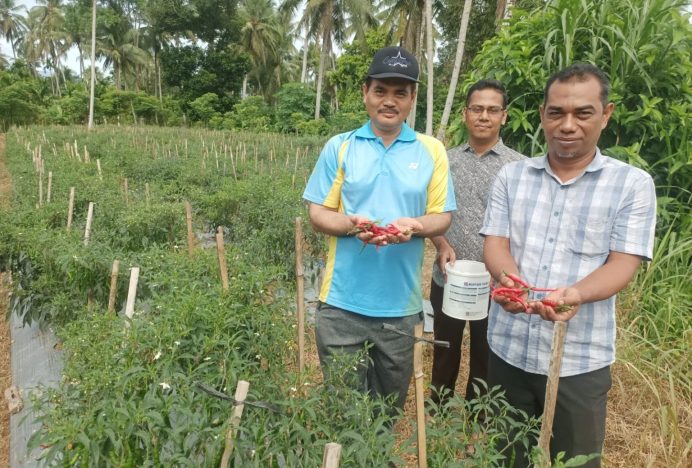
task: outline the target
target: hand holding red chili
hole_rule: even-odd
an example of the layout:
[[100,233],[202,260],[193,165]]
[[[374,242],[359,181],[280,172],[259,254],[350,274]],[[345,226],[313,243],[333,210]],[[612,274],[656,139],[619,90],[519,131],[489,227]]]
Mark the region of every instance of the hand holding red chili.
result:
[[[576,289],[572,288],[563,289],[541,288],[532,286],[516,275],[503,272],[503,276],[500,281],[501,286],[494,288],[490,296],[509,312],[515,313],[519,312],[532,313],[537,313],[546,320],[554,321],[558,320],[563,321],[569,320],[575,314],[581,299]],[[529,292],[548,292],[551,294],[540,300],[528,301]],[[569,297],[565,297],[564,292],[569,290]]]
[[410,240],[414,232],[421,230],[422,226],[419,222],[412,218],[400,218],[400,219],[385,226],[380,226],[375,222],[368,220],[357,222],[349,234],[354,235],[365,244],[374,244],[377,248],[391,244],[406,242]]
[[577,289],[573,287],[567,288],[558,288],[540,301],[531,301],[529,304],[529,310],[533,313],[539,314],[544,320],[553,321],[568,321],[576,314],[582,301],[581,295]]

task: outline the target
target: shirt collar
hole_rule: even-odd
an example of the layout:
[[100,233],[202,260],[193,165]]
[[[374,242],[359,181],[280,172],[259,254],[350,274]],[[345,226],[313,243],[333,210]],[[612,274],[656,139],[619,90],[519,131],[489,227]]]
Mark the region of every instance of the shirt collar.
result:
[[[554,174],[548,162],[547,154],[541,157],[531,158],[527,158],[527,164],[532,167],[539,170],[546,170],[549,174],[553,175]],[[606,161],[599,148],[596,148],[596,153],[593,160],[589,164],[586,168],[584,172],[594,172],[598,171],[602,169]]]
[[[588,172],[593,172],[600,171],[603,167],[606,161],[598,146],[596,149],[596,154],[584,171],[579,175],[567,183],[572,183]],[[537,158],[527,158],[527,164],[537,170],[543,170],[555,178],[555,174],[548,163],[548,154]]]
[[[492,153],[497,154],[501,153],[500,152],[500,148],[504,146],[502,138],[500,137],[494,146],[487,151],[484,155]],[[469,142],[467,140],[462,146],[462,150],[465,151],[470,151],[475,153],[475,151],[471,146]]]
[[[356,130],[355,135],[356,137],[368,139],[375,139],[379,138],[372,130],[371,120],[368,120],[363,126]],[[401,127],[401,131],[394,141],[416,141],[416,132],[412,129],[404,122]]]

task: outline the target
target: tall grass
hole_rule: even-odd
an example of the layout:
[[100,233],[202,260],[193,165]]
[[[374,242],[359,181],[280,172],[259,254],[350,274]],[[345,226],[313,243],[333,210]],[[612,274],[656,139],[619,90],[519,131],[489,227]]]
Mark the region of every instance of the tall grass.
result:
[[[689,352],[692,336],[692,283],[689,277],[692,260],[692,236],[689,229],[690,223],[689,214],[681,214],[669,226],[667,230],[657,238],[652,261],[641,268],[632,284],[622,296],[622,309],[629,311],[620,319],[618,360],[626,373],[628,391],[624,395],[637,395],[639,404],[630,398],[626,403],[631,406],[630,411],[649,421],[651,430],[646,434],[642,434],[649,442],[647,449],[654,453],[652,464],[665,463],[661,466],[687,466],[692,452],[692,372]],[[676,232],[681,226],[683,231]]]

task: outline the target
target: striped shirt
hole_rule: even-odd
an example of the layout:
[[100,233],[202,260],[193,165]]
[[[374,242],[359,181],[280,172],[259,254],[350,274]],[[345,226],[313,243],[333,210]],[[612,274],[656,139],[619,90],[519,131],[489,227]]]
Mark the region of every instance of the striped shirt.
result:
[[[441,142],[429,136],[418,134],[404,123],[396,139],[387,148],[373,132],[369,121],[360,129],[333,137],[325,145],[303,194],[304,199],[349,215],[359,214],[384,226],[402,217],[414,217],[451,211],[456,207],[446,152]],[[424,252],[424,238],[414,237],[409,242],[378,248],[372,245],[364,246],[355,236],[329,236],[329,249],[324,279],[320,293],[320,301],[345,310],[373,317],[403,317],[422,311],[422,267]]]
[[[583,174],[565,183],[561,182],[552,171],[545,156],[508,164],[497,175],[489,201],[481,234],[509,238],[511,254],[519,268],[520,275],[534,286],[552,288],[572,285],[603,265],[611,251],[626,253],[651,259],[653,250],[656,200],[654,182],[647,173],[622,162],[603,155],[597,150],[595,157]],[[528,372],[547,375],[554,323],[535,315],[509,313],[493,302],[489,315],[488,338],[490,349],[507,362]],[[615,295],[605,300],[581,305],[578,312],[568,323],[561,376],[578,375],[605,367],[615,361]]]
[[[454,186],[458,209],[452,213],[452,223],[445,236],[455,253],[457,259],[483,262],[483,238],[478,234],[482,226],[489,193],[496,175],[505,164],[526,158],[523,155],[506,146],[500,139],[493,147],[480,157],[468,143],[451,149],[447,151],[450,170]],[[444,277],[435,261],[433,265],[432,278],[438,286],[444,286]]]

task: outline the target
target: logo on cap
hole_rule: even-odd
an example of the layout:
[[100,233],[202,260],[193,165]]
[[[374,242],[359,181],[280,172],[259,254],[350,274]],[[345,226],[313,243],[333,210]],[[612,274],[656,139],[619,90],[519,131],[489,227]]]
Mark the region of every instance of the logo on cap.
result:
[[399,51],[395,57],[386,56],[382,63],[388,66],[393,67],[399,66],[403,68],[408,68],[410,61],[401,55],[401,51]]

